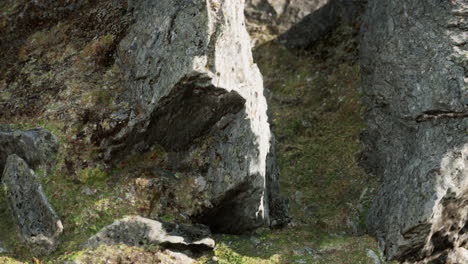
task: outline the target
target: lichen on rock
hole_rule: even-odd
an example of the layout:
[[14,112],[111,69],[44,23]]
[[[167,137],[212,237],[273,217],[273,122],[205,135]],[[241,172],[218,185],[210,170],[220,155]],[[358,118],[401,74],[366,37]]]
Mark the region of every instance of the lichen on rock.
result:
[[6,129],[0,129],[0,172],[3,172],[8,156],[15,154],[23,159],[34,169],[40,169],[50,170],[54,163],[58,148],[58,143],[56,137],[48,131],[44,129],[18,130]]
[[[267,174],[266,161],[271,143],[271,134],[266,113],[267,107],[263,91],[261,74],[252,59],[250,39],[245,28],[242,2],[233,1],[160,1],[156,3],[144,0],[133,3],[136,23],[118,47],[117,60],[124,72],[126,83],[123,99],[133,106],[128,116],[128,124],[113,137],[103,141],[102,148],[106,150],[105,159],[114,161],[123,156],[148,150],[155,143],[162,145],[168,152],[177,153],[175,163],[186,154],[202,145],[204,139],[211,138],[210,145],[203,155],[209,158],[208,168],[191,168],[205,177],[210,191],[213,208],[209,208],[195,217],[212,226],[216,231],[239,232],[270,224],[269,204],[278,193],[266,191],[267,186],[278,184]],[[278,219],[277,223],[285,222]]]
[[166,248],[178,250],[191,250],[197,252],[214,249],[215,241],[208,236],[212,235],[207,227],[194,226],[173,224],[161,222],[154,220],[137,216],[130,216],[115,222],[101,230],[95,235],[88,239],[85,247],[90,248],[94,248],[103,245],[115,245],[124,244],[130,246],[154,246],[158,245]]
[[51,253],[58,245],[58,236],[63,232],[63,226],[57,215],[49,203],[35,174],[24,160],[15,154],[11,154],[7,159],[2,179],[2,183],[5,189],[5,193],[16,223],[18,226],[22,237],[31,249],[31,252],[37,255],[46,255]]
[[370,172],[381,177],[382,185],[378,196],[370,212],[368,220],[370,231],[376,235],[387,259],[413,263],[445,263],[467,243],[466,228],[468,157],[468,106],[465,101],[468,96],[466,73],[467,49],[462,39],[466,39],[466,21],[463,17],[468,11],[467,1],[417,1],[393,0],[385,3],[370,0],[362,31],[363,35],[361,57],[363,72],[363,87],[369,109],[365,116],[369,128],[364,136],[369,151],[367,156]]

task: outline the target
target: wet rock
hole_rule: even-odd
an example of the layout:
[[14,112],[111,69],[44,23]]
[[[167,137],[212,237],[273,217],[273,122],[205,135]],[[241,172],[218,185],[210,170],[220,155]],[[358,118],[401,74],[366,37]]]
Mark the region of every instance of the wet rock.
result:
[[58,148],[57,138],[51,133],[44,129],[18,130],[13,130],[5,128],[0,128],[0,172],[3,172],[7,158],[10,154],[15,154],[24,159],[31,168],[35,169],[40,168],[49,169],[53,164]]
[[178,225],[169,223],[164,223],[154,220],[137,216],[131,216],[115,222],[104,228],[88,240],[85,247],[90,248],[94,248],[103,245],[112,245],[125,244],[129,246],[137,246],[158,245],[170,249],[183,251],[188,250],[196,252],[200,252],[214,249],[215,244],[214,240],[209,237],[211,234],[208,228],[201,226]]
[[361,60],[364,92],[369,109],[365,116],[369,128],[363,137],[369,151],[366,156],[368,172],[381,177],[382,185],[368,217],[368,225],[371,232],[376,235],[387,259],[411,263],[425,263],[430,260],[446,263],[447,256],[467,243],[468,239],[466,233],[468,217],[466,213],[468,201],[468,110],[463,100],[467,95],[467,62],[466,29],[468,24],[463,17],[467,15],[468,5],[466,1],[406,0],[378,1],[374,0],[369,2],[362,29]]
[[179,1],[165,0],[161,1],[139,0],[130,3],[136,23],[118,47],[117,62],[124,70],[123,75],[127,81],[125,90],[121,98],[133,107],[128,115],[128,123],[114,136],[103,141],[101,146],[105,153],[106,160],[115,162],[126,156],[146,151],[154,144],[160,144],[170,155],[172,171],[190,171],[194,175],[201,175],[208,182],[204,190],[214,207],[201,208],[196,218],[218,232],[237,233],[274,223],[282,223],[285,209],[277,190],[277,174],[273,175],[267,167],[273,162],[268,155],[274,147],[268,120],[261,74],[252,59],[250,39],[244,25],[243,2],[222,0],[212,1]]
[[30,247],[32,252],[36,255],[46,255],[55,250],[58,245],[58,236],[62,233],[63,229],[62,224],[57,215],[49,203],[35,174],[24,160],[15,154],[8,156],[3,175],[2,182],[6,193],[6,197],[14,217],[15,221],[19,228],[22,237]]

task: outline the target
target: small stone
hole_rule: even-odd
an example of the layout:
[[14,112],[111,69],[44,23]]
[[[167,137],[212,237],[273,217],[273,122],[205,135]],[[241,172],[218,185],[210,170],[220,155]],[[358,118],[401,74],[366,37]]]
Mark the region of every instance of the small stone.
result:
[[301,204],[302,204],[303,197],[303,193],[299,191],[296,191],[295,194],[294,199],[295,197],[295,202],[300,205]]
[[255,237],[251,237],[250,239],[255,246],[256,246],[260,245],[262,241],[259,239]]
[[308,205],[303,209],[305,214],[309,216],[313,215],[317,210],[318,208],[319,207],[315,204],[312,204]]
[[312,128],[313,126],[313,125],[310,121],[306,120],[302,120],[301,122],[303,127],[306,128]]
[[300,249],[293,250],[293,254],[296,256],[304,256],[305,254],[304,249],[302,248]]
[[218,262],[218,259],[215,255],[213,258],[212,256],[212,261],[217,262]]
[[0,240],[0,254],[7,253],[8,251],[9,250],[5,249],[3,244]]
[[306,252],[312,255],[315,255],[316,253],[312,248],[305,246],[304,249]]
[[321,256],[313,249],[309,247],[305,246],[304,249],[307,253],[311,255],[315,258],[321,258]]
[[83,186],[82,189],[81,193],[89,196],[92,195],[94,195],[96,192],[96,190],[93,190],[87,186]]
[[202,192],[206,189],[207,185],[207,183],[204,177],[200,176],[196,178],[195,179],[195,183],[196,189],[198,192]]
[[372,250],[371,249],[367,249],[366,255],[373,260],[373,264],[380,264],[384,263],[382,259]]

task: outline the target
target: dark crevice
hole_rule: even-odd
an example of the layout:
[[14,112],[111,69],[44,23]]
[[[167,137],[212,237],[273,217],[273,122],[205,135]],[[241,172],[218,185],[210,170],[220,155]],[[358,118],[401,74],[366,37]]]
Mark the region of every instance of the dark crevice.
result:
[[433,251],[432,253],[433,255],[448,249],[452,249],[454,246],[452,242],[450,241],[449,236],[450,235],[444,234],[440,231],[439,231],[435,233],[434,233],[431,238],[431,242],[433,246]]
[[252,184],[247,180],[240,184],[236,187],[228,191],[216,202],[214,202],[212,208],[206,208],[202,213],[197,216],[193,217],[195,221],[207,225],[215,233],[238,234],[240,230],[248,230],[247,227],[251,222],[243,223],[238,220],[243,218],[235,214],[242,214],[245,204],[238,203],[241,201],[245,201],[247,197],[252,197],[256,189],[250,185]]
[[416,117],[416,122],[424,122],[433,120],[444,119],[452,119],[467,118],[468,116],[468,112],[460,112],[440,111],[435,110],[433,111],[426,111],[422,114]]

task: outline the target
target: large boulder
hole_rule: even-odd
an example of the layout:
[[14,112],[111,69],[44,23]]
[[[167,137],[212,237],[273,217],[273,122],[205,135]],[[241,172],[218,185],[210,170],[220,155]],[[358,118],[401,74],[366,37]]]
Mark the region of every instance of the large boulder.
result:
[[264,225],[284,223],[285,219],[271,219],[271,215],[280,216],[284,213],[271,212],[270,207],[285,213],[286,207],[277,192],[277,175],[267,169],[267,159],[270,149],[274,148],[267,115],[267,104],[264,96],[262,77],[252,58],[250,39],[245,27],[243,1],[219,0],[215,1],[199,0],[194,1],[170,0],[153,1],[141,0],[131,2],[129,8],[134,10],[135,23],[128,34],[118,45],[117,61],[124,70],[123,75],[127,81],[125,91],[121,98],[132,107],[128,112],[122,111],[114,115],[123,128],[115,135],[102,143],[106,159],[114,162],[128,155],[146,151],[154,144],[159,144],[168,152],[175,171],[188,171],[194,175],[202,175],[207,183],[208,196],[213,206],[201,209],[196,218],[218,232],[238,233]]
[[211,233],[208,228],[199,226],[179,225],[169,223],[165,223],[150,219],[137,216],[131,216],[115,222],[106,227],[87,240],[85,247],[90,248],[94,248],[103,245],[115,245],[124,244],[130,246],[138,246],[159,245],[166,248],[178,250],[189,250],[197,252],[214,249],[215,244],[214,240],[210,238]]
[[63,232],[63,226],[57,215],[49,203],[35,174],[24,160],[15,154],[11,154],[7,159],[2,179],[6,197],[14,217],[16,223],[19,228],[22,237],[30,247],[32,252],[36,255],[46,255],[55,250],[58,244],[58,236]]
[[53,164],[58,148],[57,138],[51,133],[44,129],[18,130],[4,129],[0,128],[0,172],[3,172],[8,156],[12,154],[15,154],[24,159],[31,168],[35,169],[39,168],[50,169]]
[[363,138],[369,149],[367,160],[371,172],[381,177],[382,183],[378,196],[370,211],[368,219],[370,231],[376,235],[387,259],[416,263],[434,260],[430,263],[448,263],[450,258],[459,259],[468,240],[466,232],[468,225],[468,95],[467,77],[468,54],[466,45],[468,24],[465,18],[468,13],[468,3],[464,1],[414,0],[399,0],[381,1],[373,0],[369,2],[362,31],[362,63],[363,87],[369,109],[365,117],[369,128]]
[[293,25],[285,32],[279,36],[280,41],[290,48],[306,48],[316,41],[324,37],[333,30],[341,23],[346,22],[355,21],[359,19],[363,10],[365,1],[363,0],[329,0],[320,8],[309,14]]

